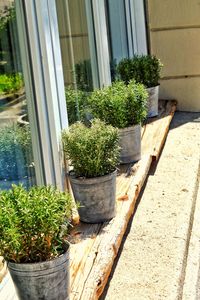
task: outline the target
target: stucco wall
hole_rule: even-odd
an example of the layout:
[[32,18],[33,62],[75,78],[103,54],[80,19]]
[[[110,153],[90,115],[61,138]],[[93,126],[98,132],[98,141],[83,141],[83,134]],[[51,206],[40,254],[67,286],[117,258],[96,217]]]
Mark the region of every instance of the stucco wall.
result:
[[178,100],[178,110],[195,111],[200,111],[200,0],[146,0],[147,4],[147,13],[149,30],[150,46],[151,53],[160,58],[164,65],[162,76],[160,92],[160,96],[166,99],[173,98]]

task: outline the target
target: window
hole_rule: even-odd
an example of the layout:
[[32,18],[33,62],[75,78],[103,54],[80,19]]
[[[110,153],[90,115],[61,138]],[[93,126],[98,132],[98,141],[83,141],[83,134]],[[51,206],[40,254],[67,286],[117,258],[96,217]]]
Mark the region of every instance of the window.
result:
[[17,184],[21,182],[27,187],[35,183],[35,172],[32,148],[31,134],[29,120],[29,115],[27,107],[27,97],[24,85],[24,78],[22,70],[21,59],[19,48],[18,35],[16,21],[16,10],[14,1],[3,1],[0,5],[0,189],[9,189],[12,183]]
[[57,0],[56,2],[60,39],[65,86],[71,86],[72,88],[88,92],[92,91],[95,88],[99,87],[99,82],[97,66],[96,49],[93,28],[93,17],[91,9],[91,4],[87,1],[83,1],[75,0],[71,1],[65,0]]
[[133,57],[134,54],[146,54],[147,50],[146,45],[146,34],[145,25],[144,6],[143,1],[139,0],[105,0],[106,8],[106,15],[108,32],[109,40],[109,44],[110,60],[112,81],[115,79],[116,71],[116,64],[123,58]]

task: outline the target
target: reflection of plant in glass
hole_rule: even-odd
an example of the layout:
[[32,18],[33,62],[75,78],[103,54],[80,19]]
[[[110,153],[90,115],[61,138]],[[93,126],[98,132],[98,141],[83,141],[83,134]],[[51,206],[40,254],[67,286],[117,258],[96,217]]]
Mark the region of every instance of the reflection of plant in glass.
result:
[[91,65],[90,60],[85,60],[81,62],[76,64],[75,67],[75,73],[77,85],[77,87],[79,90],[86,91],[88,92],[93,90],[92,76]]
[[15,18],[15,10],[14,5],[11,6],[3,10],[0,10],[0,33],[2,30],[6,30],[7,28],[8,23]]
[[87,106],[87,94],[84,92],[80,90],[75,90],[70,87],[67,87],[65,90],[66,101],[68,114],[68,120],[70,125],[76,122],[82,120],[83,122],[85,118],[85,114],[84,114],[86,106]]
[[111,79],[112,82],[116,81],[118,79],[117,68],[117,61],[116,59],[112,59],[110,62]]
[[0,74],[0,95],[5,94],[12,93],[20,89],[23,85],[22,75],[19,73],[15,73],[17,74]]
[[32,161],[30,157],[31,149],[31,138],[29,125],[21,126],[13,124],[12,125],[8,125],[4,127],[0,128],[0,180],[17,180],[27,176],[28,169]]

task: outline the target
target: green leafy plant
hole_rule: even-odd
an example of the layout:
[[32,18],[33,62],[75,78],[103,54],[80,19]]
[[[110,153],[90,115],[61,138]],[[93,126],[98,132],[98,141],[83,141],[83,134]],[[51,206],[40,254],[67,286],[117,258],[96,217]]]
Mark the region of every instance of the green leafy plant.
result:
[[11,20],[14,20],[16,15],[15,10],[14,4],[10,6],[3,10],[0,10],[0,32],[7,29],[8,25]]
[[17,74],[0,74],[0,95],[5,94],[12,93],[20,89],[23,85],[22,75],[19,73],[15,73]]
[[13,185],[11,189],[7,191],[0,191],[0,253],[7,261],[21,263],[46,261],[57,256],[63,252],[63,239],[67,232],[67,228],[71,214],[72,204],[70,195],[59,191],[52,187],[33,187],[27,190],[21,185]]
[[96,119],[91,122],[91,127],[87,127],[83,124],[79,122],[74,124],[70,127],[69,131],[63,131],[62,136],[63,143],[64,149],[73,167],[75,175],[78,177],[84,177],[89,178],[101,176],[111,173],[115,170],[119,160],[119,148],[118,144],[119,138],[117,129],[110,126],[105,125],[105,123]]
[[88,100],[88,104],[91,113],[94,117],[102,120],[106,123],[119,128],[123,128],[139,124],[146,118],[147,110],[146,104],[148,95],[146,89],[142,84],[138,84],[132,81],[126,86],[124,82],[119,81],[112,84],[112,86],[107,87],[100,90],[95,90],[91,95]]
[[0,180],[17,180],[27,176],[29,167],[32,162],[31,152],[31,137],[29,124],[21,127],[17,124],[13,124],[9,125],[0,128]]
[[116,59],[112,59],[110,62],[110,66],[111,78],[111,82],[115,82],[114,81],[118,80],[117,65],[117,61]]
[[85,113],[87,105],[87,95],[84,91],[78,90],[76,90],[69,86],[65,89],[66,105],[67,103],[68,119],[70,125],[71,125],[77,121],[84,121],[85,119]]
[[122,80],[127,84],[128,84],[130,80],[134,79],[137,83],[141,83],[145,85],[147,88],[157,86],[159,83],[160,76],[162,65],[159,59],[152,55],[145,55],[137,56],[137,55],[132,58],[126,58],[121,60],[118,65],[117,68],[121,81]]
[[91,64],[90,60],[84,60],[76,64],[75,65],[75,77],[76,75],[77,88],[80,90],[88,92],[92,91],[93,89],[92,75]]

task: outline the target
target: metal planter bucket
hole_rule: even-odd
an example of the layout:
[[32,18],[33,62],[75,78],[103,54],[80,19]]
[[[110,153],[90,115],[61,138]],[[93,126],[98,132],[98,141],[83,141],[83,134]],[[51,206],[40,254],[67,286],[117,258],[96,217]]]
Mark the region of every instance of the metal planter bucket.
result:
[[113,173],[103,176],[92,178],[77,178],[74,176],[70,175],[70,180],[75,200],[81,205],[78,209],[80,220],[87,223],[99,223],[107,221],[111,219],[115,216],[116,189],[116,179],[117,171],[113,172]]
[[136,126],[129,127],[122,129],[119,130],[120,139],[119,142],[121,148],[120,157],[120,162],[123,164],[134,162],[136,162],[141,159],[141,125],[134,125]]
[[150,117],[154,117],[158,115],[158,103],[159,89],[159,85],[154,87],[148,88],[147,87],[147,91],[149,95],[148,100],[148,115],[146,116]]
[[24,300],[56,300],[54,299],[63,300],[69,300],[69,248],[70,247],[66,246],[66,252],[57,258],[47,261],[39,263],[8,263],[8,267],[16,289],[19,299]]

